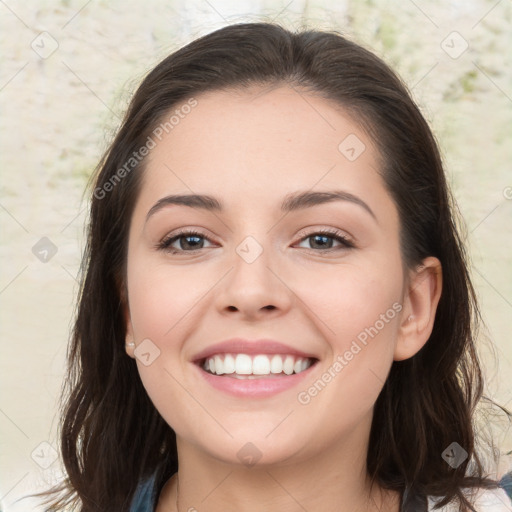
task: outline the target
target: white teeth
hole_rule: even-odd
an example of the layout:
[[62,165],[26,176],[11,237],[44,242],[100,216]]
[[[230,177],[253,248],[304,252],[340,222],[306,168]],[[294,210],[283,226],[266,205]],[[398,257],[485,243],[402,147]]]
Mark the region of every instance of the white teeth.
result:
[[235,373],[242,375],[248,375],[252,374],[252,360],[250,356],[246,354],[237,354],[235,361]]
[[268,375],[270,372],[270,363],[269,358],[265,355],[257,355],[254,359],[252,363],[252,373],[255,375]]
[[215,371],[217,375],[220,375],[224,373],[224,367],[222,359],[220,355],[216,355],[214,358],[215,367]]
[[229,354],[227,354],[224,359],[224,373],[226,374],[230,374],[234,373],[236,368],[235,365],[235,360],[233,356]]
[[294,358],[291,356],[286,356],[286,358],[283,363],[283,372],[288,375],[292,375],[294,368]]
[[235,377],[244,378],[254,378],[258,376],[283,373],[287,375],[297,374],[302,372],[311,366],[312,360],[308,358],[302,358],[290,355],[282,355],[276,354],[272,356],[261,354],[252,357],[246,354],[218,354],[214,356],[206,359],[203,364],[203,369],[210,373],[218,375],[231,374]]
[[272,374],[277,374],[282,373],[283,367],[283,362],[281,356],[277,355],[274,355],[270,363],[270,370]]

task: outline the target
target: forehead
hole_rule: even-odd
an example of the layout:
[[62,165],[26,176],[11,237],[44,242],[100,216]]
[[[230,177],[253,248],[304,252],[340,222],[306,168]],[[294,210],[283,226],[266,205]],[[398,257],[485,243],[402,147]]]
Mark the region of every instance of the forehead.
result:
[[337,188],[342,187],[349,192],[365,196],[371,201],[371,196],[387,194],[378,170],[379,154],[367,134],[342,108],[331,101],[289,86],[280,86],[272,88],[254,87],[241,90],[227,90],[208,92],[195,97],[195,106],[180,111],[180,104],[169,115],[175,114],[172,125],[168,125],[147,158],[141,193],[141,202],[146,203],[146,211],[151,207],[149,203],[168,193],[205,193],[228,198],[239,207],[266,204],[275,196],[276,201],[295,190]]

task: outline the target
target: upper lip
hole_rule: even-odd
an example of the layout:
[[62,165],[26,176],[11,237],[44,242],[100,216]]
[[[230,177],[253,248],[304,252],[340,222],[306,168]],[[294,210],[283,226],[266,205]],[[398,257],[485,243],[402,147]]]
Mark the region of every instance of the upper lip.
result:
[[289,345],[270,339],[260,339],[252,340],[240,338],[234,338],[213,344],[194,355],[192,361],[199,362],[217,354],[250,354],[254,355],[261,354],[276,354],[293,355],[299,357],[316,359],[315,355],[296,349]]

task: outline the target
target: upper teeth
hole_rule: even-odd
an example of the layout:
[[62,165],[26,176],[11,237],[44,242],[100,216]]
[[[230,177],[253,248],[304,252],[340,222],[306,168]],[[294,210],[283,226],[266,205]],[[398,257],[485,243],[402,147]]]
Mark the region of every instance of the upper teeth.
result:
[[310,367],[312,363],[311,359],[307,358],[303,358],[291,355],[274,355],[268,356],[263,354],[252,356],[245,354],[223,354],[204,359],[203,368],[211,373],[219,375],[226,374],[251,375],[259,375],[278,374],[283,372],[287,375],[294,373],[299,373]]

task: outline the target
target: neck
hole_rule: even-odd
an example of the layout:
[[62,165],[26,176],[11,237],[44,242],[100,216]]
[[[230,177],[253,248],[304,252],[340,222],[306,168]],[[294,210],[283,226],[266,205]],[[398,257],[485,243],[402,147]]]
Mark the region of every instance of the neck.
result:
[[162,493],[157,511],[163,510],[175,512],[207,510],[211,512],[225,512],[231,510],[257,511],[302,512],[306,510],[320,510],[342,512],[368,512],[372,511],[399,512],[399,494],[371,484],[366,471],[366,446],[362,446],[360,437],[355,433],[352,438],[346,439],[335,447],[321,452],[316,452],[314,456],[300,458],[296,456],[278,464],[246,466],[227,463],[211,457],[182,439],[177,440],[180,464],[178,473],[171,478]]

